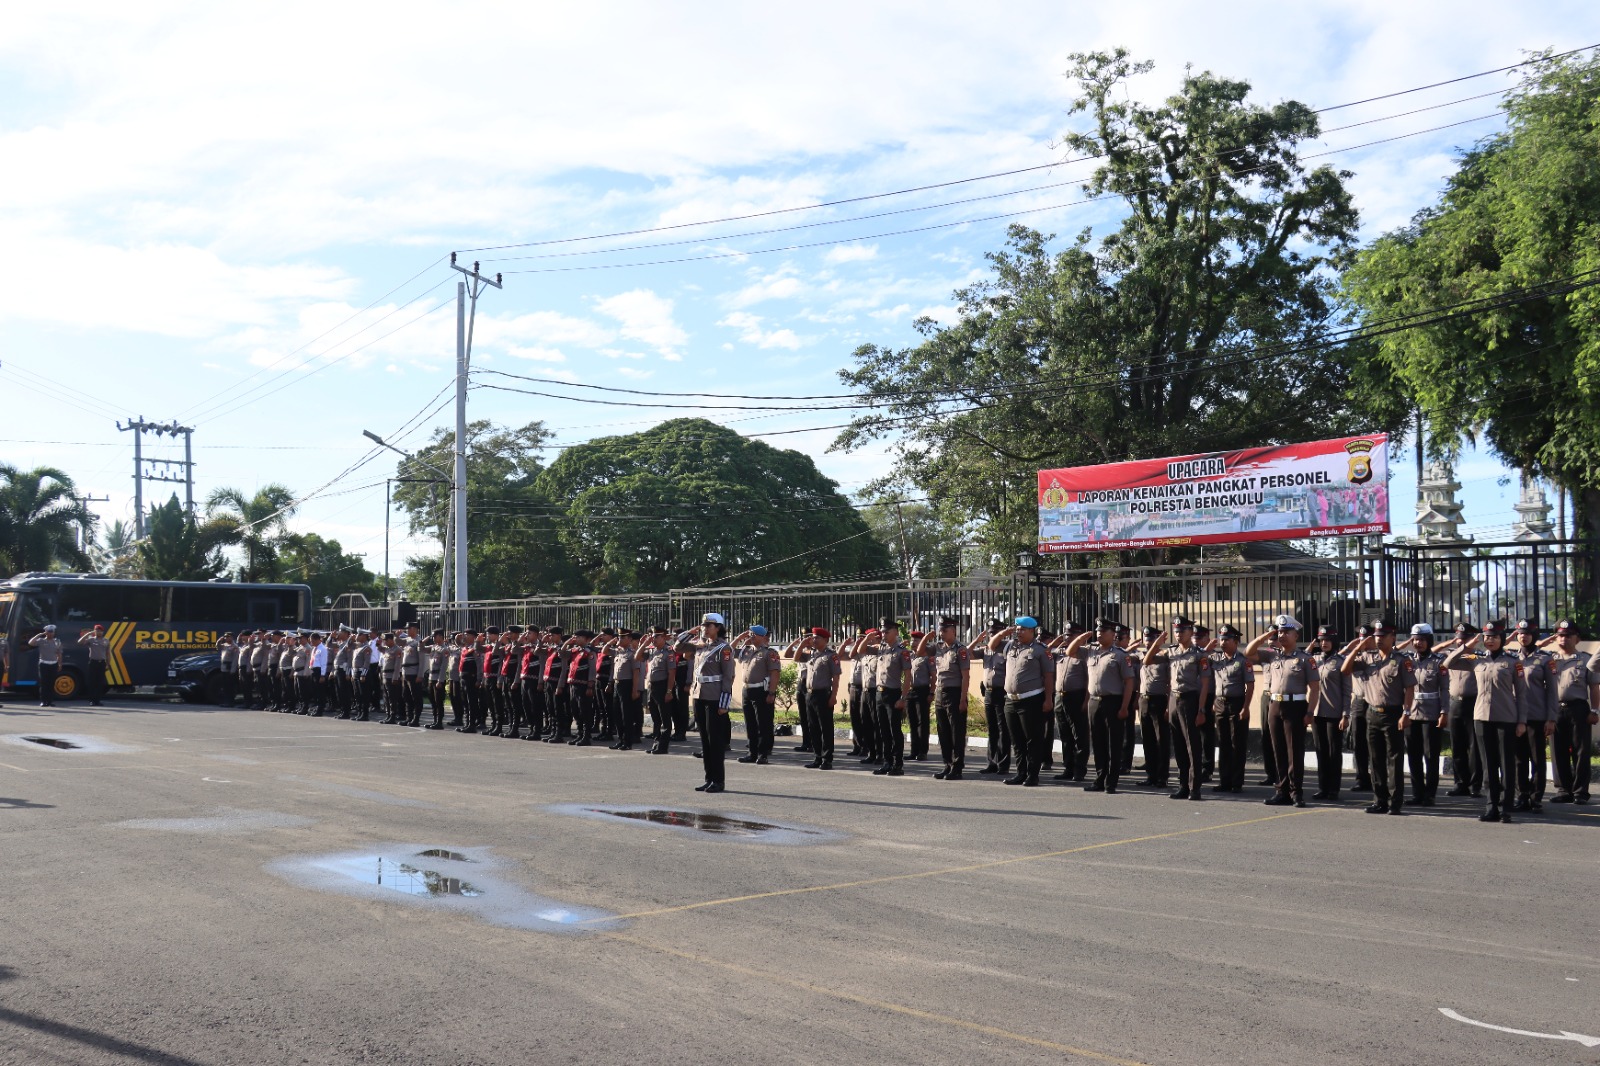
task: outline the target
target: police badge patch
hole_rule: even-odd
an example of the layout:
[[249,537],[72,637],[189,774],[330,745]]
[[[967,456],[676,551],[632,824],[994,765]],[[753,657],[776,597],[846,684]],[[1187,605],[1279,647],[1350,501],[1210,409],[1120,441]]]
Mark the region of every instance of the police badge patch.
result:
[[1359,485],[1370,481],[1373,476],[1371,453],[1375,447],[1375,442],[1364,439],[1356,439],[1346,444],[1346,449],[1350,456],[1349,463],[1348,480],[1351,485]]

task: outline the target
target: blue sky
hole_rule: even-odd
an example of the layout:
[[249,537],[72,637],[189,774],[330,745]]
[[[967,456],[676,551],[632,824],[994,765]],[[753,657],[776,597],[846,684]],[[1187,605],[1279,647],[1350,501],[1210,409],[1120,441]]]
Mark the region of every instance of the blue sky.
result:
[[[1158,66],[1133,87],[1147,101],[1171,91],[1186,63],[1254,83],[1257,100],[1300,99],[1320,108],[1504,65],[1536,47],[1570,48],[1600,42],[1600,13],[1589,3],[1546,2],[1516,11],[1491,3],[1124,4],[1116,7],[1021,2],[992,5],[816,3],[798,20],[788,8],[751,4],[437,5],[74,5],[11,13],[0,49],[0,145],[13,165],[0,175],[0,394],[6,397],[0,458],[66,467],[108,519],[131,515],[131,441],[113,422],[135,416],[194,424],[199,492],[279,481],[307,493],[370,454],[363,428],[415,445],[451,415],[425,416],[450,380],[454,349],[450,249],[561,239],[768,211],[1055,162],[1054,139],[1068,127],[1067,53],[1122,45]],[[839,392],[836,373],[859,343],[908,344],[915,316],[949,317],[950,290],[979,276],[1006,223],[973,219],[1073,202],[1087,163],[906,196],[641,237],[477,253],[487,270],[518,271],[481,303],[474,365],[487,370],[638,388],[801,394]],[[1509,77],[1498,75],[1331,113],[1327,150],[1398,138],[1326,158],[1350,170],[1368,236],[1398,225],[1435,196],[1456,149],[1496,129],[1494,119],[1401,136],[1490,114]],[[377,457],[303,506],[294,525],[331,534],[381,569],[385,457]],[[563,443],[651,426],[662,414],[475,389],[471,414],[509,424],[543,418]],[[1494,459],[1469,451],[1462,464],[1468,527],[1485,538],[1507,533],[1517,492]],[[770,438],[811,454],[849,492],[887,469],[885,453],[827,454],[831,431]],[[1100,204],[1016,216],[1050,233],[1107,228],[1116,214]],[[788,430],[843,421],[838,412],[790,412],[728,423],[746,431]],[[1394,499],[1411,499],[1411,462],[1395,459]],[[816,223],[815,228],[753,236],[749,231]]]

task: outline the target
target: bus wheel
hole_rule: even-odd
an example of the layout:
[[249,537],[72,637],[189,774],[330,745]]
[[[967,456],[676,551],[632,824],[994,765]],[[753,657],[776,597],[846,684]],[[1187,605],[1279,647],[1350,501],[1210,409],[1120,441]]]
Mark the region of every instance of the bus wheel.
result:
[[209,676],[205,683],[205,696],[208,703],[219,706],[223,704],[226,694],[223,675],[219,670]]
[[82,694],[84,683],[82,676],[76,669],[68,668],[60,672],[54,682],[53,687],[55,699],[68,700],[77,698]]

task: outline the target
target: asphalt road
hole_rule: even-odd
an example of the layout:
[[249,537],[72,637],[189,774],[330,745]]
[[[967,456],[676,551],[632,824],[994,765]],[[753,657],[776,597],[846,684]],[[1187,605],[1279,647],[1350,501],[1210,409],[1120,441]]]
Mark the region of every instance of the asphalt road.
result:
[[[1264,789],[1190,804],[1136,789],[1105,797],[1061,785],[1024,791],[987,779],[939,783],[923,763],[899,779],[804,770],[790,753],[768,768],[730,764],[730,793],[703,797],[694,759],[571,748],[321,719],[161,704],[47,710],[0,703],[0,811],[5,917],[0,945],[0,1063],[429,1063],[768,1063],[1523,1064],[1600,1062],[1600,1046],[1478,1027],[1441,1012],[1530,1033],[1600,1035],[1600,947],[1596,903],[1600,808],[1578,808],[1487,826],[1461,801],[1398,818],[1365,816],[1357,804],[1301,810],[1263,807]],[[795,828],[778,842],[582,812],[606,804],[711,812]],[[75,750],[37,745],[21,736],[65,737]]]

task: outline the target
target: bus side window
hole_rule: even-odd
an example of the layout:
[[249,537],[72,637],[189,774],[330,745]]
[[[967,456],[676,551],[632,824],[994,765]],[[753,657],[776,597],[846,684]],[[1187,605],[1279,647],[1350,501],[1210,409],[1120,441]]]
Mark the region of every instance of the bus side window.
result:
[[36,595],[26,595],[22,597],[20,607],[21,615],[19,628],[19,634],[23,640],[31,639],[31,637],[42,631],[44,626],[50,621],[52,613],[50,603],[46,598]]

